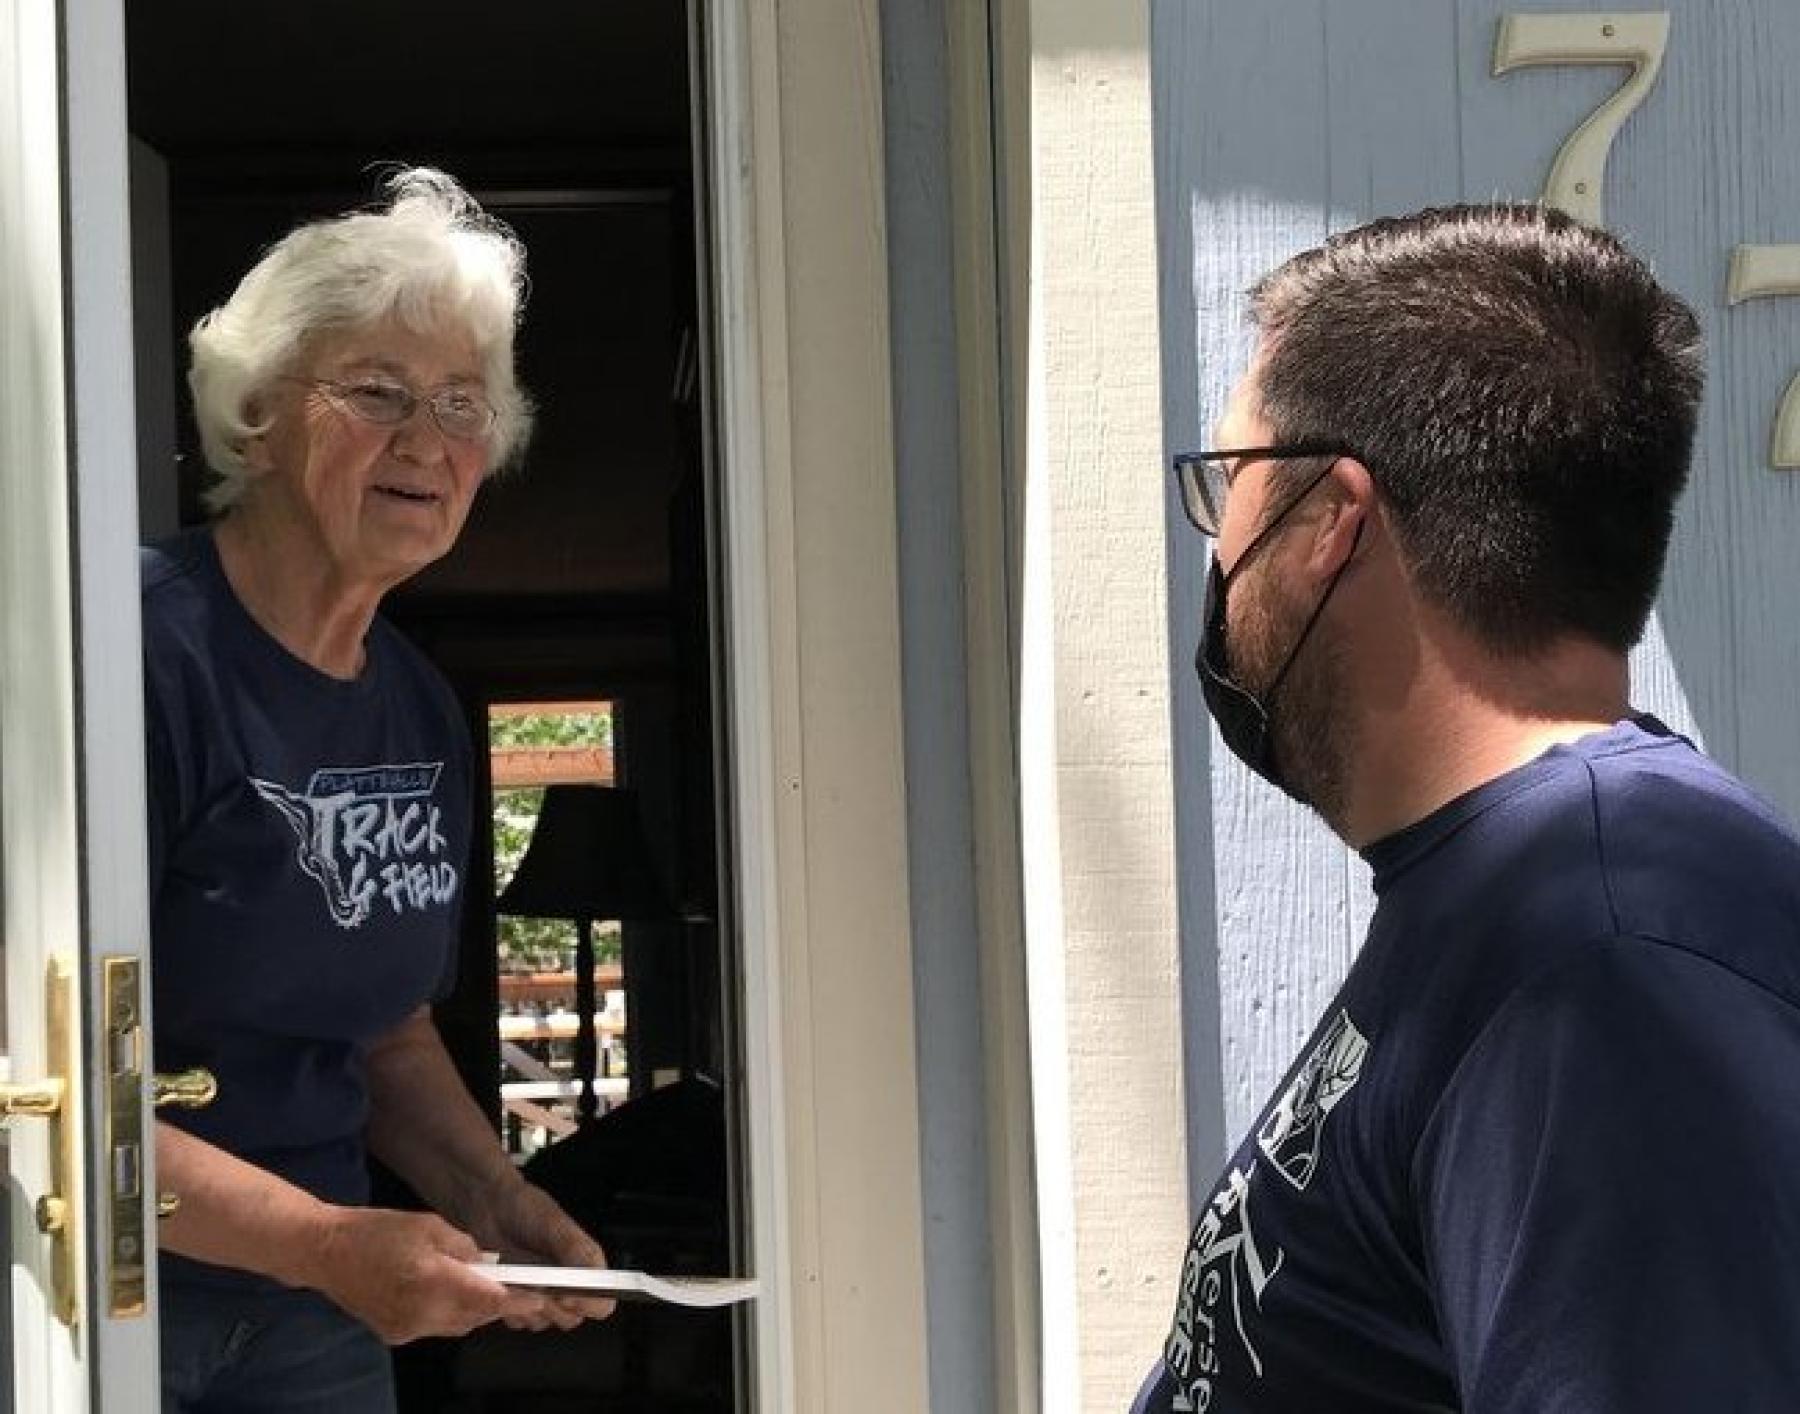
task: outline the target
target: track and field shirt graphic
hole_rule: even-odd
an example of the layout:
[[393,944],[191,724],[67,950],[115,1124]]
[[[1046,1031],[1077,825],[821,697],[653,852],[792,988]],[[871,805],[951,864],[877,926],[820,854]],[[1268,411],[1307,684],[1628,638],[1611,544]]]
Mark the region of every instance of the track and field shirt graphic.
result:
[[435,762],[327,768],[313,772],[304,791],[294,791],[279,783],[250,777],[250,784],[291,826],[298,841],[296,863],[319,884],[332,921],[346,930],[360,927],[383,902],[396,913],[445,906],[455,899],[459,880],[457,865],[443,857],[448,847],[442,828],[443,810],[433,799],[444,763]]
[[[290,655],[252,620],[228,587],[209,533],[191,532],[143,554],[143,589],[156,1046],[159,1069],[206,1065],[220,1078],[219,1098],[207,1109],[162,1117],[331,1201],[365,1201],[363,1054],[368,1044],[446,988],[453,973],[470,834],[470,749],[460,709],[433,667],[389,625],[377,618],[366,640],[366,668],[355,681],[332,680]],[[259,1279],[166,1257],[163,1282],[256,1285]]]
[[1133,1405],[1134,1414],[1664,1414],[1792,1412],[1800,1382],[1800,1059],[1800,836],[1773,809],[1652,719],[1640,718],[1552,751],[1368,850],[1379,904],[1367,939],[1343,986],[1201,1212],[1182,1265],[1166,1347]]

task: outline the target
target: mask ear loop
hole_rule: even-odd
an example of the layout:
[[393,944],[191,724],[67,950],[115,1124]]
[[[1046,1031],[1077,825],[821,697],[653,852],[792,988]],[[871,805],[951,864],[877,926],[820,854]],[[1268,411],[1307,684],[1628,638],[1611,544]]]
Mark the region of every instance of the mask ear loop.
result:
[[1325,478],[1336,464],[1338,457],[1334,456],[1328,463],[1293,496],[1252,538],[1229,571],[1221,571],[1227,586],[1254,553],[1286,518]]
[[1305,642],[1330,601],[1341,579],[1353,562],[1367,521],[1361,520],[1354,534],[1351,552],[1334,575],[1309,618],[1278,674],[1265,693],[1265,702],[1271,708],[1277,692],[1295,663]]
[[[1268,728],[1268,715],[1261,700],[1231,677],[1228,664],[1215,664],[1206,652],[1213,636],[1204,632],[1195,652],[1195,668],[1220,691],[1228,695],[1238,703],[1240,707],[1252,713],[1260,724],[1260,734],[1266,736]],[[1225,574],[1221,572],[1219,578],[1218,597],[1220,614],[1225,613]]]

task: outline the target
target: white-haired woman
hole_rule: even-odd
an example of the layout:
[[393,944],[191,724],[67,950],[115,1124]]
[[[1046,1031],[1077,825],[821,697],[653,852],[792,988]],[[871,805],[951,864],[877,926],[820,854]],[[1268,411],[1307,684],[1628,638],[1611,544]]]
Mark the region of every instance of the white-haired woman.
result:
[[[143,592],[158,1067],[207,1066],[220,1080],[216,1102],[158,1126],[159,1183],[182,1203],[161,1229],[165,1414],[271,1410],[379,1414],[394,1407],[385,1343],[463,1332],[496,1318],[527,1326],[567,1325],[608,1308],[510,1291],[471,1266],[483,1248],[578,1264],[604,1261],[602,1251],[548,1197],[521,1180],[453,1070],[427,1010],[451,978],[471,827],[471,749],[457,704],[439,676],[376,612],[384,594],[452,547],[483,478],[518,452],[529,430],[530,408],[513,375],[513,338],[524,279],[519,244],[444,174],[417,168],[392,178],[387,207],[300,227],[275,246],[192,334],[191,387],[213,485],[214,522],[145,552]],[[369,1208],[364,1156],[372,1150],[443,1216]]]

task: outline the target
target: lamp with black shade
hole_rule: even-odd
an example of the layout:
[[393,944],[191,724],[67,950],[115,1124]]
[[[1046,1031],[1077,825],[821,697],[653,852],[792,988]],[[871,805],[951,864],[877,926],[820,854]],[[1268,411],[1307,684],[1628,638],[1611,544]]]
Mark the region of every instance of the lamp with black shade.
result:
[[578,1123],[584,1127],[596,1120],[598,1052],[595,1018],[597,1007],[592,929],[594,921],[673,921],[679,916],[653,864],[635,793],[626,788],[590,785],[553,785],[546,788],[534,832],[518,868],[496,902],[496,911],[506,915],[573,920],[577,929],[575,972],[577,1024],[575,1068],[580,1089],[577,1103]]

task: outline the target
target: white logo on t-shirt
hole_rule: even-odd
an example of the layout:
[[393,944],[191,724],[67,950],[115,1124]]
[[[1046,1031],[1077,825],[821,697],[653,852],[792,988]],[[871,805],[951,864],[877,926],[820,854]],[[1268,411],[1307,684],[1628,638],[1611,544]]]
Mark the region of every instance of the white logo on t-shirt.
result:
[[[1264,1295],[1285,1262],[1285,1250],[1260,1245],[1250,1218],[1256,1168],[1232,1166],[1204,1212],[1187,1248],[1175,1321],[1164,1350],[1164,1360],[1176,1383],[1171,1406],[1179,1414],[1203,1414],[1212,1407],[1224,1333],[1230,1328],[1258,1378],[1264,1368],[1252,1334],[1254,1314],[1262,1309]],[[1317,1171],[1325,1119],[1359,1081],[1370,1045],[1346,1012],[1340,1010],[1256,1134],[1259,1151],[1296,1190],[1305,1190]]]
[[431,799],[442,770],[442,762],[327,769],[316,770],[302,793],[275,782],[249,778],[258,795],[282,815],[298,839],[296,858],[301,870],[319,884],[333,921],[346,930],[360,927],[383,900],[397,914],[444,906],[455,897],[459,881],[456,865],[440,857],[448,853],[441,812]]
[[1341,1011],[1259,1129],[1258,1144],[1266,1159],[1298,1190],[1306,1189],[1317,1167],[1325,1119],[1358,1082],[1369,1046],[1345,1010]]
[[1260,1310],[1264,1291],[1280,1270],[1286,1254],[1276,1249],[1271,1258],[1259,1244],[1252,1225],[1250,1203],[1254,1173],[1233,1167],[1215,1194],[1192,1237],[1184,1261],[1176,1320],[1164,1350],[1164,1360],[1177,1382],[1172,1408],[1182,1414],[1202,1414],[1212,1406],[1214,1376],[1220,1368],[1220,1345],[1223,1322],[1229,1317],[1241,1346],[1259,1377],[1263,1368],[1246,1320],[1246,1303]]

